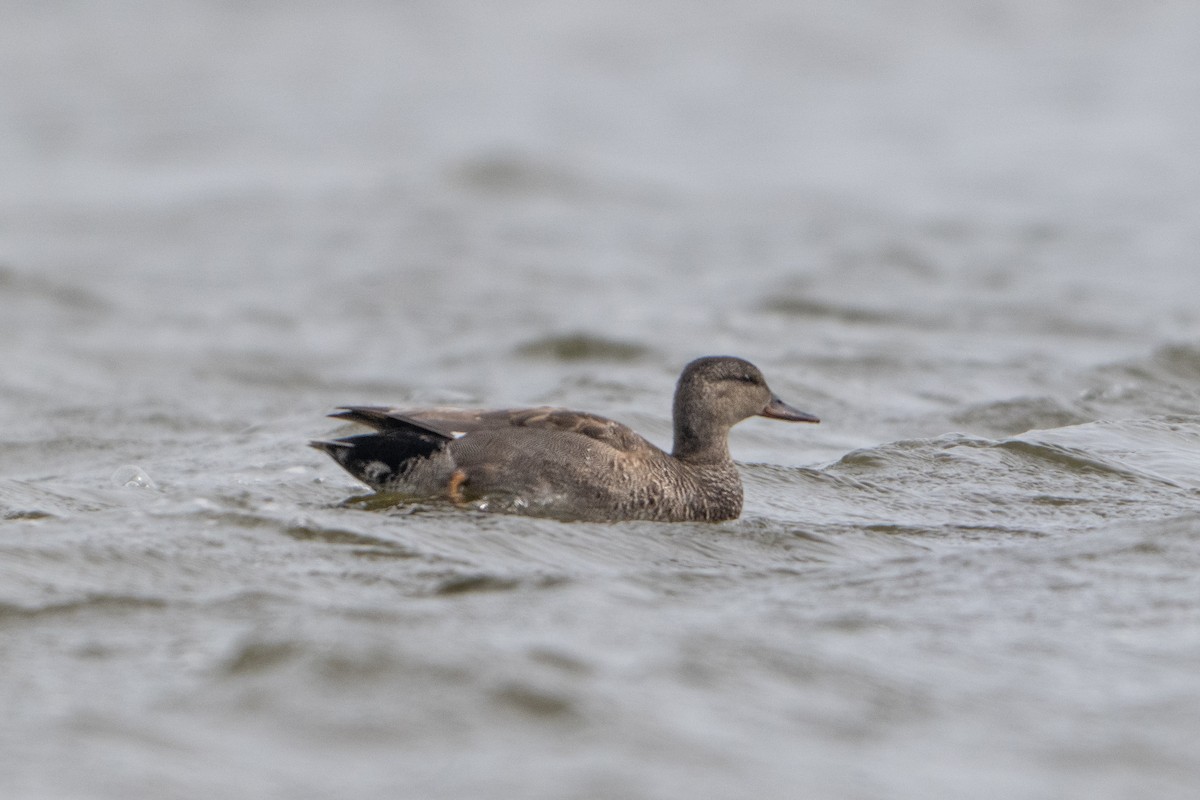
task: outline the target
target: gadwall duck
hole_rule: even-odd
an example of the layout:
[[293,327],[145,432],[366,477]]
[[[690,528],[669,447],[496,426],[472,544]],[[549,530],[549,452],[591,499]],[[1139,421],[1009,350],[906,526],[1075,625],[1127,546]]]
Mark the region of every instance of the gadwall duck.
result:
[[582,520],[722,521],[739,517],[743,503],[742,483],[727,446],[730,427],[754,415],[795,422],[818,422],[817,417],[789,406],[772,393],[758,367],[736,357],[703,357],[689,363],[680,376],[674,396],[674,445],[670,455],[623,424],[592,414],[548,407],[498,410],[421,409],[407,410],[369,406],[345,406],[329,416],[371,426],[376,432],[310,444],[324,451],[351,474],[378,491],[425,499],[442,499],[480,509]]

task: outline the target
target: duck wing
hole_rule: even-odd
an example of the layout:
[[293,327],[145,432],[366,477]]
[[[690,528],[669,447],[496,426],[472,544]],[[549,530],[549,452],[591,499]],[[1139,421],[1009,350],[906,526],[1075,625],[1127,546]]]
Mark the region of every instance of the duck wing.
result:
[[329,416],[366,425],[382,432],[416,430],[448,441],[461,438],[475,432],[521,428],[584,436],[620,452],[635,453],[657,448],[627,426],[599,415],[552,407],[542,407],[521,409],[471,410],[447,408],[405,409],[374,406],[346,406]]

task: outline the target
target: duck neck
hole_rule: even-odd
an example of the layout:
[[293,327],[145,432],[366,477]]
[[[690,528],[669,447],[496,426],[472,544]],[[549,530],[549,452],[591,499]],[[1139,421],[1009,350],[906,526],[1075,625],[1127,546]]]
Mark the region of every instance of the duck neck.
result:
[[674,438],[672,454],[675,458],[694,464],[728,464],[731,460],[728,444],[728,435],[729,427],[713,419],[710,415],[690,413],[690,409],[676,397],[674,412]]

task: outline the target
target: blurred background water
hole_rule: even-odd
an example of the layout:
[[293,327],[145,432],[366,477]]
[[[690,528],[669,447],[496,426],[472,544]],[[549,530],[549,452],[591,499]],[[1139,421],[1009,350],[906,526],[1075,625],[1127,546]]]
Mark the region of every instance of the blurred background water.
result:
[[[39,2],[6,1],[0,36],[0,793],[7,798],[745,798],[1193,798],[1200,789],[1200,309],[1196,305],[1200,225],[1200,5],[1061,1],[511,3]],[[303,442],[335,429],[321,415],[339,403],[557,404],[605,413],[668,445],[672,382],[689,358],[732,352],[759,363],[778,394],[824,418],[817,428],[747,421],[731,440],[748,486],[743,519],[722,525],[584,524],[345,504],[363,488]]]

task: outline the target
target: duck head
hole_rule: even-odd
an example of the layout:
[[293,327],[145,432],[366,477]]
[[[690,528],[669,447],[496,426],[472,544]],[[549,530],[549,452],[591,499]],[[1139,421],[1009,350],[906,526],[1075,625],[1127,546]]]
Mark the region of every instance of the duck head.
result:
[[772,392],[759,369],[744,359],[728,356],[709,356],[694,360],[685,367],[677,384],[673,409],[675,437],[673,455],[688,460],[729,459],[727,438],[729,429],[740,421],[755,416],[760,416],[787,421],[817,423],[819,419],[786,403]]

